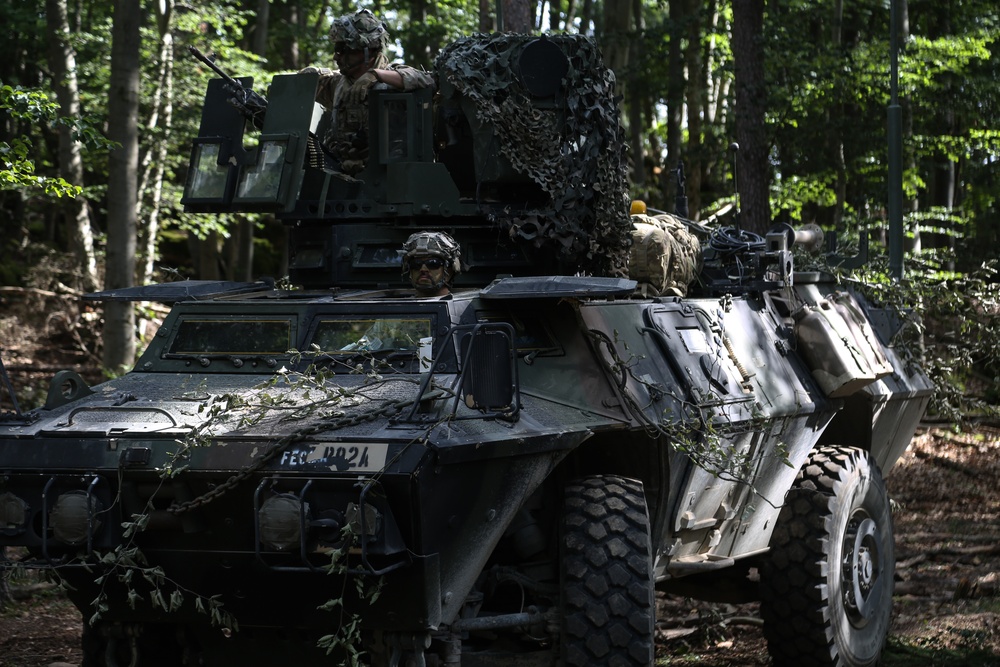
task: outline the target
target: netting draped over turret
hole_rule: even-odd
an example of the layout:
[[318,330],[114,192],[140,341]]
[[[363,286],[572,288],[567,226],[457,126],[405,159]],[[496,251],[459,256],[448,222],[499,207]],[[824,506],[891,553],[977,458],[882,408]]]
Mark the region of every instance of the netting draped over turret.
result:
[[[595,275],[626,275],[631,231],[627,177],[626,145],[620,124],[613,72],[604,66],[599,50],[591,39],[577,35],[534,37],[517,34],[474,35],[451,44],[437,57],[436,66],[440,78],[449,82],[464,97],[473,102],[479,122],[492,126],[500,152],[517,172],[531,178],[550,198],[549,208],[494,216],[495,222],[515,237],[548,251],[554,251],[564,266]],[[569,62],[554,104],[533,97],[518,74],[518,58],[525,44],[540,39],[552,41],[565,55]]]

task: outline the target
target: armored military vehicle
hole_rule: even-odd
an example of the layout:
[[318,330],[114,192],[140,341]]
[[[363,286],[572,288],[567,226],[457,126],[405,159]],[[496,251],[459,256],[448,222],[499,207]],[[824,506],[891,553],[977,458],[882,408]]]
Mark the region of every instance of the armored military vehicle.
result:
[[[224,79],[210,81],[183,201],[190,211],[269,211],[288,226],[290,290],[265,280],[247,283],[185,281],[100,293],[94,298],[160,301],[174,306],[129,374],[90,388],[72,370],[58,373],[43,408],[7,411],[0,425],[0,540],[7,567],[44,568],[61,581],[85,618],[85,667],[208,665],[651,665],[654,657],[655,590],[732,602],[759,599],[775,665],[875,665],[890,623],[894,567],[892,520],[883,477],[904,450],[929,400],[931,386],[906,353],[889,345],[899,319],[820,273],[795,271],[793,247],[818,235],[784,228],[762,237],[735,228],[703,227],[655,213],[632,219],[626,192],[624,147],[611,75],[586,37],[468,37],[445,50],[437,60],[438,91],[372,90],[365,170],[347,177],[326,165],[311,73],[275,77],[261,129],[251,131],[230,101],[244,94]],[[447,296],[417,299],[401,273],[401,244],[420,231],[446,232],[461,245],[461,267]]]

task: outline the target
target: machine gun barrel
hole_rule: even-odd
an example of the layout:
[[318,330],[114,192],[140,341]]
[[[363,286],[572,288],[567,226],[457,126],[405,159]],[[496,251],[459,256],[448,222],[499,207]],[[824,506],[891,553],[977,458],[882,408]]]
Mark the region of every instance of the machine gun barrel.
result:
[[243,84],[234,79],[213,62],[214,61],[193,45],[189,45],[188,48],[192,55],[207,66],[228,83],[239,88],[243,88]]
[[808,224],[794,232],[794,243],[801,245],[809,252],[815,252],[821,249],[824,239],[824,232],[818,225],[812,224]]
[[225,88],[235,96],[228,101],[258,128],[262,128],[264,115],[266,111],[268,103],[267,99],[228,74],[224,71],[210,58],[193,45],[189,45],[188,49],[195,58],[206,65],[221,78],[225,81]]

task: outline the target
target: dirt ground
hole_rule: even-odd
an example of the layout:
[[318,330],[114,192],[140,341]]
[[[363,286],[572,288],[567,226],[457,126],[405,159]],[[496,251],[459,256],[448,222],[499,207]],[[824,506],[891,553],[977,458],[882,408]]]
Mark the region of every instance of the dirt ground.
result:
[[[921,432],[886,480],[897,509],[895,515],[897,571],[894,622],[882,665],[889,667],[1000,667],[1000,429],[984,427],[973,433],[954,434],[940,428]],[[756,605],[735,606],[700,603],[689,600],[661,597],[658,627],[658,665],[697,665],[701,667],[752,667],[770,664],[762,634]],[[79,665],[81,616],[57,591],[30,581],[14,581],[12,588],[20,599],[0,614],[0,667],[38,667]]]
[[[973,433],[954,434],[940,428],[921,431],[887,478],[889,493],[897,505],[894,515],[897,564],[893,623],[882,665],[886,667],[1000,667],[1000,447],[1000,429],[982,427]],[[699,604],[677,600],[663,600],[660,618],[659,665],[697,665],[701,667],[747,667],[770,664],[759,623],[756,604],[738,607]],[[690,619],[680,625],[677,618]]]

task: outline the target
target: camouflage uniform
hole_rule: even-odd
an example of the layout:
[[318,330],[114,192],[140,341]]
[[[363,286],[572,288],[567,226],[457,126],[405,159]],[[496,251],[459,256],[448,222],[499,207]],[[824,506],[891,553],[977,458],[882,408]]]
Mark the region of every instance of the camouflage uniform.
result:
[[[321,138],[325,146],[341,162],[340,169],[343,173],[354,174],[362,170],[368,155],[368,116],[367,95],[348,94],[358,80],[333,69],[309,67],[301,71],[319,74],[316,99],[331,115],[331,123]],[[389,37],[381,23],[367,10],[362,10],[351,16],[341,17],[335,21],[330,36],[335,45],[341,43],[352,49],[363,50],[367,59],[369,49],[377,54],[369,70],[360,74],[361,79],[371,70],[388,69],[398,73],[402,77],[404,91],[435,86],[435,80],[431,74],[402,64],[389,64],[383,50]]]

